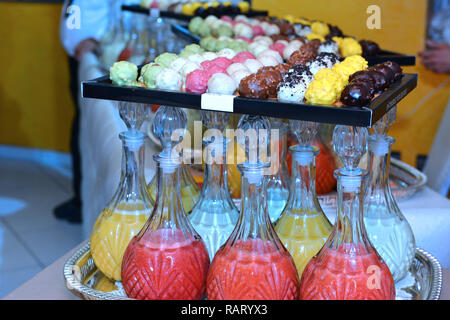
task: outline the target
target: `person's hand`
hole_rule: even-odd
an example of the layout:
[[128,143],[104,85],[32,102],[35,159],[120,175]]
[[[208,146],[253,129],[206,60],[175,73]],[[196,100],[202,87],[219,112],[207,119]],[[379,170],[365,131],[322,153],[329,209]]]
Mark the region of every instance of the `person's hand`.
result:
[[97,46],[98,45],[98,41],[92,38],[89,38],[84,40],[79,43],[78,44],[75,49],[75,58],[79,61],[84,54],[88,52],[92,52]]
[[422,63],[426,68],[438,73],[445,73],[450,74],[450,45],[443,43],[439,43],[431,41],[427,41],[427,49],[419,53]]

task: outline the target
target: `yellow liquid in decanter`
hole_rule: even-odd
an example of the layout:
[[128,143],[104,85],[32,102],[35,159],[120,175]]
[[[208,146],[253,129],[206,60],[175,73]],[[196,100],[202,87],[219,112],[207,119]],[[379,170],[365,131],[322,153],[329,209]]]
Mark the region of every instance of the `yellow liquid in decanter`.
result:
[[284,212],[276,223],[275,229],[280,239],[293,258],[300,278],[306,265],[313,256],[317,254],[324,244],[331,232],[332,226],[322,213],[311,211],[297,210],[293,210],[288,212]]
[[121,281],[121,266],[124,253],[130,241],[141,229],[147,220],[150,214],[150,210],[146,209],[143,202],[137,202],[133,203],[127,202],[122,202],[117,205],[116,209],[112,210],[108,208],[102,211],[95,223],[91,233],[90,246],[92,256],[96,266],[109,278],[117,281]]

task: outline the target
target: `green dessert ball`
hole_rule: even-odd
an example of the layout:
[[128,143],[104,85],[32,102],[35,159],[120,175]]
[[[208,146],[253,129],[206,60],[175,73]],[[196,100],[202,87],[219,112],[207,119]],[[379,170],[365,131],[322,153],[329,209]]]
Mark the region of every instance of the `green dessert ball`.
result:
[[188,28],[190,32],[194,34],[198,34],[198,30],[199,28],[203,23],[203,19],[200,17],[194,17],[190,22]]
[[217,36],[223,36],[232,37],[233,35],[232,27],[231,29],[227,24],[223,24],[219,26],[216,31]]
[[167,53],[167,52],[160,55],[155,59],[155,63],[165,67],[168,67],[170,63],[178,57],[176,54],[172,53]]
[[194,54],[195,54],[194,52],[183,50],[178,56],[182,58],[186,58],[185,59]]
[[216,51],[216,44],[217,40],[215,38],[211,37],[205,37],[207,38],[203,38],[200,43],[201,47],[208,51]]
[[154,63],[151,63],[144,65],[141,70],[141,74],[139,78],[139,81],[143,83],[149,88],[155,88],[156,84],[155,80],[157,75],[164,69],[164,67],[158,64]]
[[113,84],[120,85],[130,85],[136,81],[138,74],[138,70],[137,66],[133,63],[126,61],[121,61],[119,62],[115,62],[110,69],[110,78]]
[[195,44],[190,44],[185,47],[183,51],[188,51],[193,53],[194,54],[200,54],[204,52],[204,51],[199,45]]
[[215,50],[218,51],[219,51],[225,48],[228,48],[231,43],[231,41],[227,40],[218,40],[216,43]]
[[203,38],[211,35],[211,29],[207,24],[203,22],[199,27],[198,31],[197,32],[198,35]]

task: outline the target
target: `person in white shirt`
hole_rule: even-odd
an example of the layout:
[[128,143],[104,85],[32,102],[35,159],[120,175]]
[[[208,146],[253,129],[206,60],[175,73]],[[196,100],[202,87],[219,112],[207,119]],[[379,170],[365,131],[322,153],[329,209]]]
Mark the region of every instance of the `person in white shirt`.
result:
[[109,12],[112,1],[120,1],[118,0],[65,0],[61,14],[60,25],[60,37],[61,43],[68,55],[70,75],[70,88],[75,106],[76,106],[72,127],[70,147],[71,145],[71,150],[73,177],[73,185],[74,197],[68,201],[57,206],[54,210],[54,215],[60,219],[65,219],[73,223],[81,223],[82,218],[81,211],[81,170],[79,146],[79,106],[78,101],[80,85],[78,78],[78,63],[84,54],[95,50],[101,37],[105,31],[108,25]]

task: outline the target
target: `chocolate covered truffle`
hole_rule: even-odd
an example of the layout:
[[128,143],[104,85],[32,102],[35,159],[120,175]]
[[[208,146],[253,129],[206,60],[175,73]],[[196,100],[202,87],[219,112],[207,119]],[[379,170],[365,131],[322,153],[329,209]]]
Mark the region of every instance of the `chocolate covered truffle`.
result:
[[268,95],[266,89],[262,85],[260,81],[260,78],[258,78],[256,73],[248,76],[242,79],[239,85],[238,91],[239,91],[240,96],[245,97],[252,98],[267,99]]
[[384,76],[388,85],[392,83],[394,80],[394,74],[391,69],[387,66],[383,64],[378,64],[370,68],[370,70],[381,72]]
[[384,75],[381,72],[373,70],[370,70],[368,71],[374,80],[375,84],[375,90],[378,92],[380,92],[384,90],[389,84],[386,79]]
[[394,74],[394,81],[401,79],[403,73],[401,67],[396,63],[392,61],[387,61],[382,64],[388,67],[389,67]]
[[363,51],[363,55],[364,57],[373,56],[379,54],[380,49],[377,43],[373,41],[367,40],[360,40],[359,43],[361,46]]
[[344,89],[341,95],[341,101],[344,105],[349,106],[357,106],[361,107],[366,105],[370,102],[373,97],[373,93],[372,95],[367,85],[363,82],[354,82],[356,83],[350,82]]

